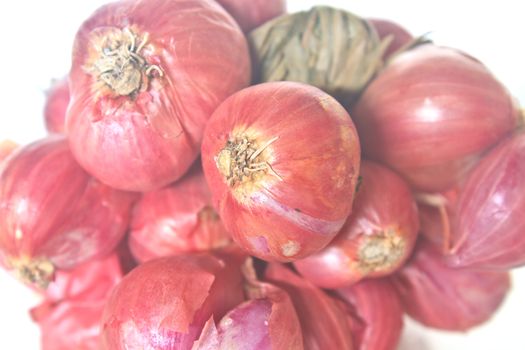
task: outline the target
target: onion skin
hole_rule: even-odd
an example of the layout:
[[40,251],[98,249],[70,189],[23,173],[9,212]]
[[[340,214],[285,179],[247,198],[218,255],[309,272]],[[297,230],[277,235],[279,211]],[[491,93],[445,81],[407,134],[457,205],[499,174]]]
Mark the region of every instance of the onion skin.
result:
[[[257,85],[243,90],[233,95],[216,110],[206,129],[202,149],[202,165],[212,193],[213,201],[226,228],[236,242],[252,255],[268,261],[292,261],[306,256],[324,248],[337,233],[350,213],[359,170],[360,156],[359,142],[353,125],[346,111],[332,98],[316,88],[298,83],[288,82],[275,82]],[[262,167],[245,177],[238,176],[239,167],[236,161],[243,155],[235,156],[236,145],[240,145],[242,141],[250,142],[256,156],[252,161],[247,155],[249,166],[256,165]]]
[[393,350],[397,349],[403,328],[403,315],[404,313],[401,301],[392,284],[386,279],[369,279],[361,282],[352,286],[336,290],[338,296],[348,305],[353,320],[352,325],[352,332],[356,350]]
[[209,254],[199,253],[197,254],[183,254],[176,256],[155,259],[142,264],[129,273],[114,290],[105,307],[102,322],[102,337],[103,349],[150,349],[162,350],[171,349],[191,349],[193,342],[197,340],[206,322],[212,315],[217,318],[224,316],[226,312],[243,301],[242,278],[237,257],[231,258],[224,256],[219,257]]
[[421,228],[421,233],[425,238],[429,242],[440,247],[443,254],[449,254],[451,248],[452,230],[455,223],[456,208],[459,195],[461,190],[461,186],[457,186],[447,191],[426,195],[418,195],[418,205]]
[[[243,34],[231,16],[213,0],[134,0],[116,2],[101,7],[81,27],[75,39],[72,67],[70,73],[71,103],[67,117],[67,128],[72,150],[79,163],[91,174],[101,181],[115,188],[133,191],[147,191],[160,188],[178,179],[187,171],[198,156],[204,126],[215,109],[228,95],[250,84],[250,61],[248,47]],[[133,47],[138,58],[134,61],[125,54],[128,64],[121,75],[129,79],[118,80],[120,66],[111,60],[110,49],[104,48],[104,39],[112,45],[118,43],[118,56],[127,47]],[[103,73],[107,66],[113,67],[115,74]],[[136,66],[141,59],[146,63],[139,70]]]
[[340,288],[355,283],[363,278],[387,276],[397,270],[409,257],[413,249],[418,235],[419,225],[417,206],[409,187],[397,174],[385,167],[376,163],[364,160],[361,164],[361,176],[362,180],[357,193],[352,213],[343,227],[334,240],[323,250],[308,257],[294,262],[296,269],[306,278],[313,283],[323,288]]
[[40,140],[21,148],[7,160],[0,171],[0,263],[10,270],[14,270],[18,278],[27,283],[34,283],[39,287],[46,287],[56,269],[71,269],[78,265],[91,259],[101,258],[111,252],[123,237],[128,226],[131,213],[131,207],[136,198],[135,194],[114,190],[100,183],[87,174],[76,162],[70,152],[67,140],[61,135]]
[[232,16],[240,26],[242,30],[246,33],[268,21],[285,13],[286,11],[286,0],[252,0],[248,1],[244,0],[217,0],[217,2],[223,6]]
[[31,310],[32,319],[39,324],[41,331],[41,350],[99,350],[100,323],[105,303],[115,285],[121,280],[123,273],[119,263],[119,258],[115,253],[104,259],[90,261],[68,272],[58,272],[46,291],[45,296],[45,301]]
[[511,132],[518,125],[518,109],[508,92],[482,64],[471,57],[453,49],[426,44],[399,54],[390,63],[370,84],[351,111],[361,139],[364,155],[396,170],[416,189],[423,192],[437,192],[446,190],[460,182],[483,153]]
[[5,159],[18,147],[18,144],[10,140],[2,140],[4,141],[0,141],[0,166],[4,160]]
[[479,162],[469,175],[460,193],[452,220],[452,246],[447,261],[454,267],[467,267],[479,269],[491,269],[504,270],[525,265],[525,221],[523,217],[525,209],[525,132],[521,130],[502,142]]
[[137,203],[134,208],[129,237],[129,245],[134,257],[141,262],[147,261],[157,257],[173,255],[183,253],[209,250],[227,245],[231,242],[231,238],[212,206],[211,194],[201,168],[196,166],[184,177],[169,187],[156,191],[145,193]]
[[265,273],[265,279],[286,291],[291,297],[300,320],[303,332],[304,347],[308,350],[337,349],[356,349],[353,344],[350,326],[351,320],[344,310],[343,305],[320,289],[312,284],[281,264],[275,263],[270,263]]
[[44,117],[46,129],[50,133],[54,133],[65,134],[65,122],[66,114],[70,99],[68,78],[66,77],[54,82],[50,89],[46,92],[46,100],[44,108]]
[[496,272],[465,269],[454,269],[447,266],[444,259],[434,247],[426,242],[422,242],[416,249],[416,253],[410,262],[392,278],[404,305],[405,311],[413,318],[424,325],[444,330],[457,331],[466,331],[489,320],[502,303],[511,286],[508,272]]
[[379,36],[380,40],[382,40],[390,36],[392,41],[391,42],[383,55],[383,59],[387,59],[393,55],[394,53],[413,40],[413,37],[407,30],[397,23],[386,19],[378,18],[367,18],[368,22],[373,26]]
[[292,301],[286,292],[272,284],[258,280],[256,273],[251,260],[247,260],[243,266],[243,272],[246,280],[245,287],[245,294],[249,300],[237,306],[221,319],[217,326],[211,317],[206,324],[199,339],[191,350],[227,350],[231,349],[242,350],[250,350],[254,349],[261,350],[303,350],[303,335],[298,317]]

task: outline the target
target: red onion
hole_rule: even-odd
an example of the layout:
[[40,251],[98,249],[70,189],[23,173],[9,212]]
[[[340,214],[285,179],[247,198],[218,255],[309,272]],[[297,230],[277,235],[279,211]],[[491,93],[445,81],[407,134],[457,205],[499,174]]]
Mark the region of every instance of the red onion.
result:
[[346,288],[337,290],[337,294],[346,302],[353,320],[352,325],[352,332],[354,339],[355,349],[362,350],[393,350],[397,349],[403,326],[403,308],[400,299],[391,283],[383,279],[375,279],[373,280],[367,280]]
[[196,167],[181,180],[164,189],[144,194],[140,201],[135,206],[131,224],[131,231],[129,237],[129,244],[134,256],[141,262],[157,257],[165,256],[188,252],[208,250],[229,244],[232,240],[212,206],[211,195],[200,167]]
[[206,322],[212,315],[216,318],[221,318],[228,311],[243,301],[241,272],[239,266],[241,258],[224,256],[218,257],[210,254],[196,253],[155,259],[142,264],[129,273],[114,290],[105,307],[102,323],[102,335],[103,349],[154,349],[158,350],[173,349],[191,349],[193,342],[198,339],[202,329]]
[[242,30],[246,33],[268,21],[275,17],[282,15],[286,12],[286,0],[252,0],[248,1],[244,0],[217,0],[234,18],[240,26]]
[[70,73],[71,103],[67,118],[67,128],[72,150],[79,163],[90,173],[104,183],[119,189],[138,191],[145,191],[160,188],[180,178],[197,158],[205,124],[215,109],[227,96],[248,85],[250,78],[250,61],[247,43],[239,27],[223,8],[211,0],[131,0],[111,3],[100,8],[81,27],[75,39],[72,68]]
[[368,21],[375,29],[378,35],[381,40],[388,38],[393,41],[391,41],[383,56],[384,59],[388,59],[393,54],[404,46],[411,42],[413,39],[412,35],[404,28],[399,24],[390,20],[378,18],[369,18]]
[[2,140],[4,141],[0,141],[0,164],[1,164],[3,160],[7,158],[18,146],[15,142],[8,140]]
[[66,139],[60,135],[35,142],[20,149],[7,160],[0,171],[0,263],[14,272],[22,280],[27,283],[34,283],[40,287],[45,287],[51,281],[55,269],[71,269],[78,265],[91,259],[105,256],[115,248],[124,235],[128,225],[132,203],[136,199],[136,195],[111,189],[92,178],[73,159]]
[[44,117],[46,129],[50,133],[58,133],[65,134],[65,123],[66,113],[69,103],[70,98],[68,82],[68,78],[66,77],[54,82],[50,89],[46,92],[46,102],[44,108]]
[[464,331],[488,321],[502,303],[510,287],[509,273],[503,272],[492,272],[463,269],[454,269],[447,266],[442,256],[428,243],[424,242],[416,248],[416,253],[413,258],[393,279],[408,314],[416,320],[430,327],[447,330],[458,331]]
[[305,349],[313,350],[316,349],[354,349],[350,327],[350,317],[345,313],[343,305],[320,289],[291,271],[282,264],[270,263],[265,273],[265,279],[286,291],[291,297],[300,320],[303,332],[304,345]]
[[511,97],[505,88],[480,62],[456,50],[427,44],[405,52],[395,57],[367,88],[352,111],[362,143],[364,155],[387,165],[396,170],[418,190],[431,192],[446,190],[459,182],[482,154],[511,132],[518,124],[518,111]]
[[114,254],[102,260],[94,260],[80,266],[69,272],[58,272],[55,279],[46,290],[46,298],[44,302],[31,310],[32,319],[39,324],[41,331],[41,350],[99,350],[100,323],[105,303],[112,289],[122,278],[122,272],[117,254]]
[[294,265],[303,276],[318,286],[325,288],[339,288],[356,282],[365,277],[378,277],[390,274],[399,268],[411,254],[418,234],[419,224],[417,206],[407,184],[396,174],[387,168],[376,163],[363,160],[361,164],[361,174],[362,181],[357,194],[352,213],[335,239],[323,250],[302,260],[295,261]]
[[450,221],[451,248],[449,252],[449,263],[455,267],[469,267],[483,269],[498,269],[505,270],[515,267],[525,265],[525,221],[523,217],[525,210],[525,131],[520,131],[505,140],[483,158],[472,171],[460,191],[456,206],[448,212]]
[[202,149],[202,162],[215,205],[225,226],[237,243],[251,254],[265,260],[290,261],[304,257],[326,246],[342,227],[350,212],[359,170],[360,152],[359,141],[353,125],[346,111],[333,98],[316,88],[304,84],[289,82],[273,82],[254,86],[238,92],[225,101],[214,113],[206,129]]
[[211,317],[206,324],[198,341],[191,350],[228,350],[232,349],[241,350],[263,349],[282,350],[303,349],[303,337],[300,324],[292,302],[286,292],[272,284],[262,282],[258,280],[252,265],[249,263],[244,265],[244,272],[246,280],[245,290],[249,300],[237,306],[221,319],[217,326]]

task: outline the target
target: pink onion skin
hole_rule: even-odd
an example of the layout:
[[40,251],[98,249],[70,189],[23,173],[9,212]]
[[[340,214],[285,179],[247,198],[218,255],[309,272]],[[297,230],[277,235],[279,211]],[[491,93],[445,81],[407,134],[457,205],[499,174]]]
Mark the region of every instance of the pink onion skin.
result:
[[224,257],[220,258],[206,253],[195,253],[155,259],[142,264],[129,273],[114,290],[105,307],[102,322],[102,337],[103,349],[141,349],[152,348],[157,350],[174,349],[191,349],[193,342],[197,340],[206,321],[212,316],[220,318],[228,311],[243,301],[242,278],[238,260]]
[[[337,233],[343,225],[350,212],[359,171],[360,157],[360,147],[355,129],[346,111],[334,99],[317,88],[293,82],[273,82],[258,85],[245,89],[231,96],[215,112],[206,129],[202,149],[202,164],[212,195],[214,203],[226,228],[236,243],[252,255],[268,261],[290,261],[302,258],[323,248]],[[230,185],[224,168],[229,162],[224,161],[229,141],[235,143],[243,138],[255,144],[258,150],[265,148],[253,161],[259,164],[265,164],[266,169]]]
[[359,187],[354,204],[352,213],[343,227],[334,240],[324,249],[301,260],[295,261],[294,265],[301,275],[319,287],[332,289],[347,286],[367,277],[379,277],[389,275],[401,267],[411,254],[418,235],[419,223],[417,206],[410,189],[403,179],[389,169],[377,163],[364,160],[361,164],[361,175],[362,181]]
[[286,11],[286,0],[252,0],[248,1],[244,0],[217,0],[217,2],[223,6],[232,16],[240,26],[243,32],[247,33],[253,29],[278,16],[283,15]]
[[141,262],[147,261],[157,257],[173,255],[183,253],[209,250],[230,244],[231,238],[212,206],[211,194],[202,171],[201,167],[195,167],[180,180],[170,186],[157,191],[145,193],[135,206],[133,213],[129,238],[129,245],[134,257]]
[[[217,326],[211,317],[207,322],[197,343],[193,346],[192,350],[219,350],[234,349],[238,350],[265,349],[274,349],[271,344],[268,324],[272,308],[272,304],[270,300],[266,299],[255,299],[243,303],[233,309],[225,315]],[[291,349],[288,347],[281,347],[280,349]]]
[[[70,73],[71,103],[67,117],[67,129],[73,153],[81,165],[91,174],[101,181],[115,188],[133,191],[147,191],[160,188],[182,177],[198,156],[204,127],[215,108],[229,95],[249,84],[251,71],[249,52],[245,37],[231,16],[221,7],[212,0],[135,0],[111,3],[100,8],[82,25],[75,39],[72,67]],[[89,73],[86,68],[96,59],[96,45],[107,35],[129,27],[137,36],[137,46],[148,32],[148,41],[140,53],[148,64],[159,66],[163,73],[153,73],[144,90],[136,92],[136,96],[118,95]]]
[[525,132],[521,130],[503,141],[480,161],[469,175],[459,196],[452,228],[452,246],[448,261],[453,267],[466,267],[480,269],[489,269],[504,270],[525,265],[525,221],[523,217],[525,209]]
[[427,44],[405,52],[395,57],[390,63],[371,83],[360,98],[352,112],[362,143],[363,152],[365,156],[389,166],[400,173],[415,189],[425,192],[437,192],[446,190],[462,180],[468,171],[485,151],[509,134],[518,125],[518,110],[513,100],[505,88],[480,62],[456,50]]
[[353,320],[352,325],[352,334],[354,338],[355,349],[360,350],[393,350],[397,349],[403,328],[403,317],[404,313],[401,301],[392,284],[386,279],[369,279],[356,284],[352,286],[336,290],[338,296],[347,304]]
[[443,257],[434,247],[426,242],[422,242],[422,244],[417,246],[415,255],[410,262],[393,277],[393,281],[404,305],[405,311],[414,319],[427,326],[450,331],[466,331],[489,320],[502,303],[511,286],[508,272],[497,272],[466,269],[455,269],[447,266]]
[[[115,248],[124,235],[129,223],[132,205],[136,199],[136,194],[118,191],[106,186],[89,176],[77,163],[70,152],[67,140],[62,136],[57,135],[40,140],[19,149],[4,164],[0,172],[0,262],[9,269],[13,269],[24,282],[35,283],[44,288],[49,281],[53,271],[39,270],[42,266],[53,269],[71,269],[84,262],[105,256]],[[39,276],[39,272],[46,272],[51,274]]]
[[407,44],[413,40],[413,36],[404,28],[399,24],[390,20],[379,18],[368,18],[367,20],[375,29],[380,39],[382,40],[390,36],[392,41],[391,42],[383,55],[383,59],[388,59],[394,53]]
[[225,315],[217,325],[211,317],[204,328],[199,339],[191,350],[227,350],[231,349],[242,350],[250,350],[254,349],[261,350],[299,350],[303,349],[303,336],[300,323],[292,301],[286,292],[272,284],[263,282],[258,279],[251,260],[247,260],[243,266],[243,271],[245,279],[245,294],[249,300],[237,306]]
[[60,271],[56,274],[55,279],[49,286],[45,294],[45,300],[39,305],[31,310],[32,319],[39,324],[41,331],[41,350],[99,350],[100,323],[105,303],[113,288],[121,279],[123,274],[117,254],[113,254],[101,260],[93,260],[79,266],[71,271],[65,272]]
[[56,81],[46,93],[46,100],[44,108],[44,117],[46,129],[50,133],[54,133],[65,134],[65,122],[66,114],[70,99],[68,78],[66,77]]
[[303,332],[304,348],[310,350],[335,349],[355,349],[350,328],[351,320],[349,316],[345,313],[344,306],[337,300],[331,297],[322,290],[298,275],[283,265],[276,263],[270,263],[265,272],[265,280],[283,289],[290,295],[300,320]]

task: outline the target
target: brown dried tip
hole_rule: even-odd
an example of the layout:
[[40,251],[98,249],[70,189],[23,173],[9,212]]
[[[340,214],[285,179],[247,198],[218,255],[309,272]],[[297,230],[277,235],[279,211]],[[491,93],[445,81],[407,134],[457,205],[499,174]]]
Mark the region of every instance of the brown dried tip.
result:
[[123,96],[131,96],[141,91],[145,91],[148,87],[153,72],[157,72],[158,76],[163,76],[163,70],[158,66],[149,64],[141,53],[148,42],[149,36],[146,32],[141,39],[128,27],[121,30],[114,28],[102,36],[98,37],[94,41],[94,61],[86,67],[87,71],[97,78],[98,82],[110,88],[116,95]]
[[245,137],[241,137],[232,141],[228,141],[224,148],[220,152],[217,158],[217,165],[221,173],[226,179],[229,186],[233,186],[237,183],[242,182],[246,179],[254,180],[255,177],[262,173],[269,173],[279,177],[272,168],[270,164],[264,157],[262,152],[279,138],[275,137],[265,142],[261,146],[257,146],[256,142]]
[[23,259],[11,261],[10,265],[11,265],[15,272],[15,276],[24,283],[30,285],[35,285],[39,288],[45,290],[52,281],[54,277],[55,269],[54,265],[49,260],[41,258],[42,259]]
[[368,237],[365,238],[358,251],[360,267],[368,273],[373,272],[377,270],[381,271],[387,269],[392,266],[399,264],[400,259],[402,259],[405,253],[406,243],[400,234],[397,233],[395,228],[385,230],[382,234]]

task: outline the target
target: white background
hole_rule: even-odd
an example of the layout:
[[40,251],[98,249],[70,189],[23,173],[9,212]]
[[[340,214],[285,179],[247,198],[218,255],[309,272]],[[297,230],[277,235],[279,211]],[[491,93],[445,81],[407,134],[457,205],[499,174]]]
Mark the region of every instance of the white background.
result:
[[[42,118],[44,93],[52,78],[61,78],[69,70],[72,41],[77,28],[88,15],[106,0],[61,1],[53,0],[43,1],[28,0],[24,1],[1,1],[0,7],[0,140],[8,138],[21,143],[26,143],[45,135]],[[315,4],[328,4],[346,8],[359,15],[394,19],[416,35],[432,32],[431,36],[437,43],[460,48],[484,62],[521,102],[525,104],[525,55],[522,2],[514,0],[482,1],[436,0],[429,1],[383,0],[323,1],[319,0],[289,0],[289,10],[306,9]],[[489,323],[466,334],[456,334],[426,330],[412,322],[407,323],[402,348],[413,350],[462,350],[466,349],[489,350],[525,350],[525,268],[513,272],[514,282],[513,289],[502,308]],[[7,275],[4,271],[0,271],[0,349],[30,350],[39,348],[38,328],[28,319],[27,309],[38,302],[38,298]]]

